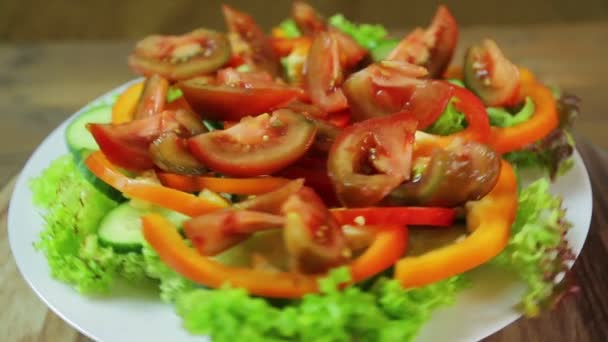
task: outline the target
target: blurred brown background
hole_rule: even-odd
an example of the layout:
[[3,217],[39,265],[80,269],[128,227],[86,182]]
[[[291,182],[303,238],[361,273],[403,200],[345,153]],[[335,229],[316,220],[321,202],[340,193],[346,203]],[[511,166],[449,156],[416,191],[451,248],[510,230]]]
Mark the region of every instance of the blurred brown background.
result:
[[[0,0],[0,41],[82,40],[131,39],[152,33],[180,33],[201,26],[223,30],[223,21],[220,11],[220,4],[225,2],[250,13],[267,29],[289,15],[290,0],[260,0],[256,1],[238,0],[213,1],[197,0],[150,0],[146,1],[122,0],[93,1],[88,0]],[[438,3],[444,3],[451,9],[462,26],[483,25],[509,25],[575,22],[608,19],[608,0],[510,0],[461,1],[455,0],[435,1],[371,0],[317,0],[310,2],[324,14],[342,13],[352,20],[382,24],[390,28],[402,28],[427,24]]]

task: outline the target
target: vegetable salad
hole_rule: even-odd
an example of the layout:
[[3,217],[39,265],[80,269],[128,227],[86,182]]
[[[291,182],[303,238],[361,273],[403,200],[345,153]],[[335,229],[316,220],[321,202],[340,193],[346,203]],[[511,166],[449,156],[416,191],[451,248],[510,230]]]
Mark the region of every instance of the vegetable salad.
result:
[[[127,88],[110,104],[94,106],[72,121],[65,134],[70,153],[56,160],[31,183],[33,202],[43,210],[45,227],[36,246],[47,258],[52,276],[85,295],[111,295],[114,283],[123,278],[134,286],[158,286],[159,298],[173,306],[189,333],[211,336],[214,341],[256,340],[347,341],[409,341],[438,307],[454,303],[459,292],[470,285],[467,272],[490,262],[518,275],[528,287],[519,309],[530,317],[553,305],[568,289],[555,281],[573,258],[565,238],[569,226],[561,200],[549,192],[550,183],[570,168],[574,144],[569,133],[580,104],[575,96],[545,86],[531,72],[509,60],[494,40],[486,39],[468,48],[462,67],[450,66],[458,38],[457,21],[445,6],[440,6],[427,28],[417,28],[404,37],[393,37],[380,25],[356,24],[339,14],[326,18],[305,2],[294,1],[291,16],[266,34],[248,14],[224,5],[227,33],[200,28],[180,36],[151,35],[138,42],[129,58],[129,66],[146,79]],[[521,171],[540,168],[543,175],[524,187],[519,181]],[[422,229],[431,241],[420,239]]]

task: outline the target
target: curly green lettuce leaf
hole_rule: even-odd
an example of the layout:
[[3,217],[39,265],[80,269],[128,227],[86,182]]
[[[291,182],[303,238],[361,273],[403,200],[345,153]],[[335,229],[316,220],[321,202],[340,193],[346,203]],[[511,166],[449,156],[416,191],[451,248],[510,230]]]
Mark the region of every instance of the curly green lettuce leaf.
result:
[[168,302],[174,302],[181,294],[189,292],[197,286],[191,281],[177,273],[162,261],[156,252],[149,244],[145,243],[142,249],[143,258],[145,262],[145,272],[148,277],[155,279],[159,282],[160,296],[163,301]]
[[512,228],[511,237],[505,249],[493,262],[510,267],[527,285],[527,291],[521,302],[521,309],[527,316],[536,316],[542,308],[555,293],[557,276],[568,269],[568,263],[574,259],[565,236],[571,225],[565,218],[566,211],[562,206],[562,199],[550,193],[550,182],[545,178],[541,178],[528,186],[520,192],[517,215]]
[[224,288],[216,290],[197,289],[183,294],[176,301],[176,311],[182,317],[186,329],[192,333],[209,335],[215,341],[349,341],[356,337],[356,341],[407,341],[415,337],[421,327],[430,317],[432,311],[439,306],[453,303],[458,292],[469,284],[461,276],[452,278],[422,288],[405,290],[396,281],[381,277],[368,292],[354,285],[338,291],[338,285],[349,280],[350,275],[345,267],[332,271],[328,277],[320,281],[321,293],[308,295],[298,301],[294,301],[282,307],[275,307],[262,298],[250,297],[243,289]]
[[45,254],[53,277],[73,286],[77,291],[87,294],[107,292],[118,274],[134,282],[145,279],[143,257],[135,253],[117,254],[111,249],[99,245],[96,232],[100,221],[108,211],[116,207],[118,203],[110,199],[87,181],[78,169],[71,155],[66,155],[56,160],[38,177],[30,181],[34,204],[42,208],[45,226],[35,247]]
[[376,48],[380,43],[384,42],[388,34],[387,30],[382,25],[364,24],[357,24],[350,21],[341,14],[336,14],[329,18],[329,23],[343,32],[349,35],[359,44],[369,50]]
[[492,126],[501,127],[508,127],[520,124],[530,119],[534,113],[535,109],[534,103],[530,97],[526,97],[525,101],[522,107],[516,112],[512,113],[503,108],[499,107],[488,107],[487,111],[490,123]]
[[441,135],[449,135],[465,129],[467,124],[464,114],[457,110],[454,105],[455,98],[451,98],[446,108],[440,117],[431,125],[425,129],[425,131],[432,134]]

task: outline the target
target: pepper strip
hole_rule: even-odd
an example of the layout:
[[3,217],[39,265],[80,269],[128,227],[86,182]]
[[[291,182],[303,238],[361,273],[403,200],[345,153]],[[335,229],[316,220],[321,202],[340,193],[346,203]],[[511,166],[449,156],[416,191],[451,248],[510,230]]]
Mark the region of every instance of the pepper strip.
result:
[[275,190],[289,182],[290,180],[285,178],[273,177],[243,178],[222,178],[214,177],[192,176],[169,173],[161,172],[157,172],[157,175],[163,185],[178,190],[188,192],[196,192],[204,189],[208,189],[215,192],[244,195],[260,195]]
[[412,225],[419,225],[443,227],[450,227],[453,223],[456,216],[456,211],[454,208],[432,207],[369,207],[365,208],[339,208],[330,210],[334,217],[342,224],[380,225],[385,224]]
[[133,84],[122,93],[121,94],[116,101],[112,109],[112,124],[118,124],[132,121],[133,120],[137,104],[143,92],[144,84],[143,82],[138,82],[140,83]]
[[485,263],[500,253],[505,247],[508,241],[510,233],[510,228],[514,221],[516,214],[518,199],[516,176],[509,162],[503,161],[498,181],[493,190],[479,201],[467,203],[467,227],[472,233],[462,241],[426,253],[419,256],[406,257],[397,262],[395,269],[395,278],[405,287],[420,287],[467,271]]
[[[318,292],[318,279],[324,275],[306,275],[292,272],[274,271],[268,271],[250,268],[227,266],[208,257],[202,256],[186,244],[176,228],[169,221],[157,214],[150,214],[142,217],[143,227],[143,234],[148,243],[152,246],[162,260],[175,271],[194,282],[215,288],[228,284],[235,287],[244,288],[252,295],[276,298],[299,298],[308,293]],[[406,230],[400,226],[390,226],[378,227],[374,240],[364,253],[348,265],[354,283],[361,281],[378,273],[390,267],[404,253],[406,246]]]
[[514,126],[508,127],[492,127],[492,130],[489,143],[498,153],[505,153],[523,148],[542,139],[559,126],[559,117],[557,111],[556,102],[551,92],[548,88],[537,82],[530,71],[524,68],[520,69],[522,96],[531,98],[535,106],[535,111],[530,119]]
[[88,169],[96,176],[116,189],[131,197],[141,199],[184,214],[190,216],[198,216],[221,208],[228,207],[227,203],[210,200],[206,198],[198,197],[194,195],[143,180],[130,178],[120,172],[117,167],[110,163],[102,152],[98,151],[89,155],[85,162]]

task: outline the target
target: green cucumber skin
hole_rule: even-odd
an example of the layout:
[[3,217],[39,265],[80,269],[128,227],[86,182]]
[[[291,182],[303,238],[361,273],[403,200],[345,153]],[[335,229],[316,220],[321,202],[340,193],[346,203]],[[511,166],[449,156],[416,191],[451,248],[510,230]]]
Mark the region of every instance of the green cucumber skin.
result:
[[87,156],[92,152],[100,150],[86,127],[87,123],[111,123],[112,107],[108,105],[93,108],[77,116],[67,127],[65,137],[68,149],[72,155],[75,163],[85,179],[91,183],[95,188],[113,200],[120,203],[126,201],[121,192],[113,188],[98,178],[86,167],[85,162]]
[[126,202],[108,212],[99,225],[98,236],[100,244],[104,246],[111,247],[114,251],[119,253],[140,252],[144,242],[144,238],[141,230],[142,228],[141,217],[150,213],[156,213],[162,215],[177,227],[181,227],[183,222],[190,217],[163,208],[153,207],[148,208],[135,206],[133,202]]
[[119,253],[136,252],[140,252],[142,248],[144,239],[141,230],[141,222],[140,218],[145,212],[135,208],[128,203],[123,203],[109,212],[103,219],[100,224],[98,232],[99,242],[104,246],[110,247]]
[[66,129],[66,141],[70,150],[98,150],[99,147],[85,126],[90,123],[110,123],[112,116],[112,106],[103,106],[101,107],[96,107],[81,114],[74,119]]

